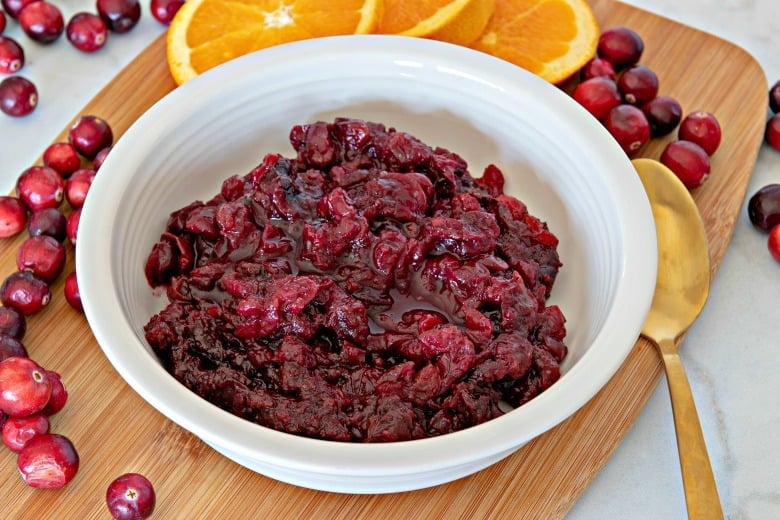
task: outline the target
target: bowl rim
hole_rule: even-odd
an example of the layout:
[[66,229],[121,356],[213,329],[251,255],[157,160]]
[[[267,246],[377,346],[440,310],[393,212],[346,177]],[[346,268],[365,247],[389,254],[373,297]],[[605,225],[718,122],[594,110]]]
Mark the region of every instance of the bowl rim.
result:
[[[109,228],[110,197],[94,196],[85,203],[80,224],[82,229],[76,248],[76,271],[91,274],[79,281],[86,318],[105,356],[135,392],[173,421],[210,443],[216,443],[230,451],[246,453],[248,458],[317,474],[334,474],[363,477],[384,477],[466,464],[478,457],[518,448],[532,438],[553,427],[578,410],[602,388],[625,360],[639,335],[654,292],[657,257],[656,242],[646,238],[656,236],[651,209],[638,176],[622,180],[629,197],[616,200],[624,219],[620,225],[640,232],[625,234],[620,268],[622,275],[614,297],[617,304],[610,310],[594,342],[621,350],[606,361],[597,355],[584,356],[552,387],[515,411],[474,427],[438,437],[384,444],[342,443],[290,435],[243,420],[197,397],[164,371],[164,378],[154,368],[155,359],[138,346],[128,324],[123,322],[110,268],[110,248],[102,238]],[[144,126],[163,124],[176,109],[186,106],[188,99],[211,95],[216,85],[232,78],[251,77],[272,72],[276,65],[296,60],[303,62],[326,54],[330,59],[352,59],[355,50],[389,61],[399,53],[432,65],[459,68],[468,76],[485,65],[491,81],[517,81],[532,94],[555,102],[559,110],[582,126],[582,133],[595,136],[602,159],[625,173],[633,171],[632,163],[596,120],[560,89],[509,63],[474,50],[432,40],[384,35],[352,35],[327,37],[284,44],[238,58],[209,71],[173,90],[150,108],[120,138],[103,166],[120,169],[121,156],[141,140]],[[108,190],[108,182],[98,176],[91,190]],[[577,389],[561,403],[560,390]],[[546,412],[555,403],[557,415]]]

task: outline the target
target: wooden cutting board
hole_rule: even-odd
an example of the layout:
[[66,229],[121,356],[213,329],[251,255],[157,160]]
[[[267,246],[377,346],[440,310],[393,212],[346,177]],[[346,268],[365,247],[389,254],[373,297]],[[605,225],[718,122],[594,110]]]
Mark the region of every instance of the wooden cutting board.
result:
[[[72,438],[81,456],[81,468],[74,481],[61,490],[43,491],[27,487],[17,475],[15,454],[0,449],[0,509],[4,518],[96,519],[108,517],[103,495],[110,481],[123,472],[138,471],[152,479],[158,495],[156,518],[172,519],[305,518],[353,519],[360,518],[562,518],[605,462],[635,420],[658,381],[662,370],[651,344],[640,338],[627,361],[607,386],[574,416],[491,468],[448,484],[413,492],[384,495],[347,495],[313,491],[274,481],[231,462],[157,412],[127,386],[104,357],[83,318],[64,303],[61,279],[53,288],[55,299],[43,312],[30,318],[25,342],[32,357],[46,367],[60,372],[70,392],[69,404],[52,421],[52,430]],[[591,1],[602,28],[623,24],[640,32],[647,46],[641,62],[658,72],[662,93],[678,98],[687,112],[700,108],[717,114],[723,129],[723,142],[713,159],[711,180],[693,193],[707,227],[714,274],[725,251],[741,208],[763,133],[767,101],[767,84],[762,70],[751,56],[726,41],[613,0]],[[119,135],[149,106],[175,87],[166,67],[164,38],[160,37],[78,114],[95,114],[106,118]],[[5,274],[15,270],[15,252],[22,238],[0,243],[0,267]],[[667,139],[651,143],[641,155],[657,159]]]

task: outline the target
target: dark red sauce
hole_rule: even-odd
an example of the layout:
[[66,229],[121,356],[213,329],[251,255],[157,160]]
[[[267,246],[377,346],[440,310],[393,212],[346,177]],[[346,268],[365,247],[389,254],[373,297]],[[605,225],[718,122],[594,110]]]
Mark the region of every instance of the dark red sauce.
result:
[[349,118],[292,127],[289,140],[297,153],[291,158],[269,153],[250,173],[225,179],[220,193],[207,202],[197,201],[172,213],[162,236],[149,255],[145,268],[149,284],[166,288],[169,304],[145,326],[146,338],[168,371],[188,388],[218,406],[248,420],[289,433],[330,440],[364,442],[400,441],[439,435],[469,427],[502,415],[501,401],[516,407],[535,397],[560,377],[559,362],[566,356],[564,317],[557,306],[545,304],[561,264],[555,235],[518,200],[503,193],[504,176],[496,166],[489,165],[480,178],[472,177],[463,158],[445,149],[430,147],[411,135],[377,124]]

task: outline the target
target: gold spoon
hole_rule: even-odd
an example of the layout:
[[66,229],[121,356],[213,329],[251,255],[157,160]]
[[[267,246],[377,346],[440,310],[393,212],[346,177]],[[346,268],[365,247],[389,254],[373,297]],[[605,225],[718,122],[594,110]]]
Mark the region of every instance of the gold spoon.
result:
[[633,163],[648,194],[656,225],[658,244],[658,271],[655,294],[641,334],[656,344],[664,364],[671,400],[689,519],[722,520],[723,515],[716,485],[692,394],[686,374],[678,353],[677,339],[687,330],[700,313],[708,297],[710,281],[710,261],[708,244],[700,214],[688,190],[670,169],[657,161],[637,158]]

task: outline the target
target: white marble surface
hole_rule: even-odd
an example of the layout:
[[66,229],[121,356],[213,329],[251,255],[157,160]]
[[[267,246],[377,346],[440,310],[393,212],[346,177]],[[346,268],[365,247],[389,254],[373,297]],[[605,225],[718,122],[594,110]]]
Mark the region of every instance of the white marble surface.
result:
[[[688,334],[682,356],[691,380],[727,518],[735,520],[759,520],[780,518],[780,410],[776,396],[780,395],[780,344],[776,325],[780,322],[780,265],[766,252],[765,237],[753,230],[743,209],[732,240],[713,285],[708,305]],[[0,114],[0,193],[10,192],[17,175],[40,155],[43,148],[111,78],[165,28],[150,16],[145,1],[142,21],[131,33],[111,36],[107,46],[95,55],[80,54],[63,39],[48,46],[26,43],[27,63],[21,73],[39,85],[41,104],[30,117],[15,119]],[[683,519],[686,512],[667,388],[662,382],[622,444],[569,514],[573,520],[630,519]],[[780,18],[777,0],[623,0],[730,40],[748,50],[762,65],[770,84],[780,78]],[[748,189],[748,196],[769,182],[780,182],[780,153],[763,146]],[[93,0],[57,0],[66,18],[81,10],[94,11]],[[25,39],[15,22],[5,32],[21,41]]]

